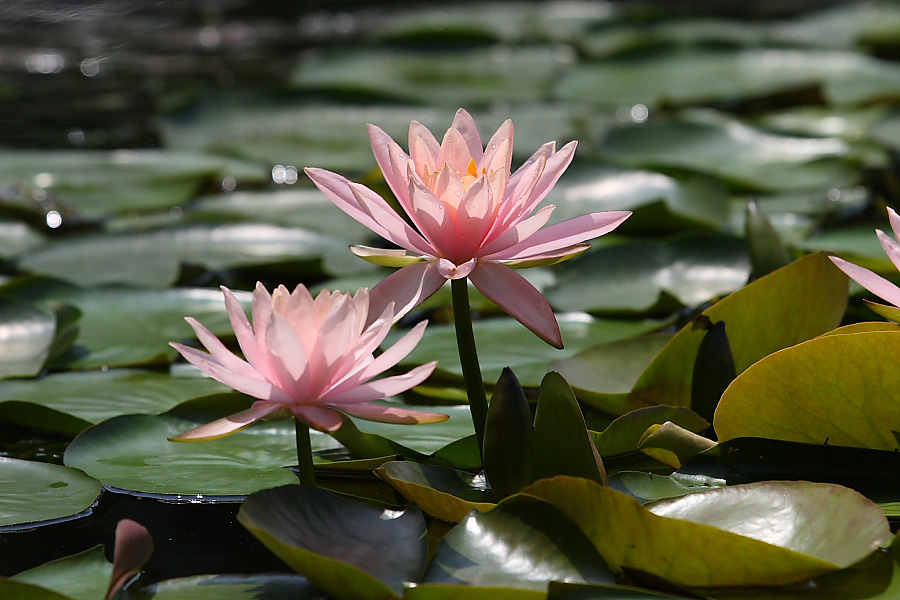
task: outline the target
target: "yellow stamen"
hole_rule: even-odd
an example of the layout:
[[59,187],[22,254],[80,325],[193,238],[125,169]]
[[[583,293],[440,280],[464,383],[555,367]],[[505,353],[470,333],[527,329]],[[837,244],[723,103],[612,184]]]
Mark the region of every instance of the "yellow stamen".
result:
[[466,174],[477,178],[478,173],[477,172],[477,167],[474,158],[470,158],[467,168]]

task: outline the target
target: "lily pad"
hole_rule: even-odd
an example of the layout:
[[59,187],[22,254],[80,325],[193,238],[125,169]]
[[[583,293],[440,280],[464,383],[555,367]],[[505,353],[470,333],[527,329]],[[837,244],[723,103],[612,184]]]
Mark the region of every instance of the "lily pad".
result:
[[[628,321],[599,319],[583,314],[574,313],[557,315],[566,349],[557,350],[542,342],[518,322],[510,318],[485,319],[473,323],[483,378],[486,383],[496,382],[503,368],[511,367],[524,387],[538,387],[553,360],[570,356],[582,349],[599,343],[636,336],[656,329],[662,324],[652,320]],[[419,364],[438,359],[438,372],[461,379],[462,375],[453,325],[430,325],[426,330],[424,338],[401,364]]]
[[[129,369],[92,370],[54,373],[37,379],[10,379],[0,383],[0,419],[27,428],[73,435],[91,425],[119,415],[143,413],[148,414],[163,412],[191,398],[226,391],[226,387],[212,379],[190,372],[176,372]],[[59,428],[36,409],[39,406],[73,417],[77,420],[70,424],[63,419]]]
[[900,418],[896,410],[895,393],[900,381],[894,381],[891,367],[900,359],[900,332],[894,330],[824,336],[781,351],[765,358],[740,375],[725,392],[716,412],[714,425],[721,441],[741,437],[759,437],[792,441],[888,450],[900,450],[900,442],[892,431],[900,431]]
[[[221,291],[205,288],[183,288],[163,290],[123,287],[79,288],[54,280],[19,279],[2,288],[5,293],[30,300],[59,301],[76,306],[82,314],[78,324],[78,337],[70,353],[59,358],[54,366],[85,368],[167,363],[178,354],[167,343],[192,337],[191,329],[184,323],[184,315],[194,316],[217,335],[229,335],[232,331],[225,309]],[[237,297],[249,307],[250,293],[236,292]]]
[[307,579],[297,575],[282,574],[224,575],[203,575],[167,580],[137,589],[130,588],[126,591],[122,600],[219,600],[282,600],[287,597],[296,600],[327,600],[325,593],[312,586]]
[[533,497],[518,495],[504,501],[488,513],[473,512],[447,535],[437,550],[422,583],[507,587],[545,590],[549,581],[614,583],[613,575],[593,546],[576,525],[556,508]]
[[707,113],[695,113],[684,119],[654,121],[636,127],[622,128],[610,132],[602,147],[604,153],[614,160],[630,166],[678,168],[713,175],[738,186],[757,191],[801,190],[812,188],[826,189],[856,184],[859,177],[858,169],[845,160],[851,149],[845,141],[833,138],[790,136],[766,132],[738,121]]
[[[553,504],[580,527],[615,572],[625,567],[653,574],[683,587],[708,587],[760,585],[784,585],[851,566],[891,540],[889,525],[878,507],[854,491],[837,486],[804,482],[773,482],[721,488],[652,503],[645,509],[633,498],[586,480],[558,478],[540,481],[523,492]],[[773,504],[784,508],[773,512]]]
[[0,336],[3,340],[0,350],[0,378],[19,375],[31,376],[39,373],[49,355],[56,330],[56,318],[54,312],[48,307],[40,304],[27,302],[11,297],[0,296]]
[[81,553],[51,562],[15,575],[12,579],[24,583],[29,583],[80,600],[99,600],[105,596],[114,567],[107,562],[102,547],[98,546]]
[[375,600],[401,597],[404,582],[417,580],[425,566],[427,545],[425,521],[417,507],[411,507],[404,511],[388,511],[317,488],[299,485],[261,491],[247,498],[238,513],[238,520],[280,558],[311,581],[314,585],[339,599]]
[[0,498],[0,526],[19,525],[68,517],[78,514],[90,508],[100,494],[101,487],[99,482],[76,469],[51,464],[0,457],[0,482],[5,493]]
[[[755,362],[781,349],[802,342],[836,327],[842,318],[846,305],[846,277],[821,253],[804,257],[750,284],[720,301],[702,313],[713,322],[724,321],[737,373],[741,373]],[[636,382],[629,399],[633,406],[660,404],[689,407],[691,400],[692,371],[697,351],[705,332],[689,324],[678,333],[651,363]]]
[[660,234],[689,229],[719,228],[726,222],[728,215],[727,195],[722,185],[712,178],[697,176],[677,178],[658,172],[643,170],[614,168],[585,162],[575,162],[552,189],[544,202],[556,205],[551,221],[558,222],[592,212],[611,210],[630,210],[634,214],[616,230],[621,233]]
[[[296,445],[293,421],[259,422],[242,431],[220,439],[196,443],[170,442],[169,438],[204,423],[239,411],[247,406],[247,398],[236,394],[208,398],[203,405],[193,403],[162,415],[128,415],[114,418],[86,429],[67,448],[64,459],[66,464],[80,469],[110,486],[146,493],[191,495],[244,495],[263,489],[297,482],[297,477],[287,467],[296,464]],[[333,449],[340,446],[329,436],[312,431],[313,452]]]
[[337,275],[356,273],[372,268],[348,253],[346,240],[300,228],[290,228],[261,223],[198,225],[138,232],[86,235],[54,242],[22,258],[17,266],[31,273],[54,277],[85,286],[114,283],[161,287],[170,286],[177,281],[182,264],[198,265],[212,271],[265,265],[298,264],[312,274],[320,272],[320,260],[327,271]]
[[427,53],[395,50],[339,51],[324,54],[300,64],[291,83],[300,90],[322,90],[456,107],[463,104],[485,104],[502,100],[522,102],[544,98],[557,74],[568,67],[574,57],[564,48],[498,45],[463,51],[432,51]]
[[153,150],[75,151],[42,152],[17,150],[0,153],[0,182],[9,184],[21,181],[30,186],[45,190],[82,217],[92,218],[139,209],[169,208],[188,200],[204,182],[221,178],[228,174],[228,163],[223,159],[195,154],[166,152]]
[[837,104],[856,104],[897,95],[900,88],[900,69],[893,63],[859,53],[827,51],[817,49],[729,48],[715,48],[698,46],[623,57],[607,61],[581,64],[563,76],[556,92],[561,98],[616,106],[642,103],[652,108],[666,103],[680,105],[731,101],[819,87],[827,102]]
[[677,236],[669,239],[629,242],[598,248],[558,267],[556,284],[545,295],[554,306],[566,311],[587,311],[606,314],[643,314],[657,309],[672,308],[671,297],[683,306],[695,306],[743,287],[749,277],[750,266],[744,241],[734,237],[717,234]]
[[384,464],[377,472],[378,476],[387,481],[406,498],[422,508],[424,512],[434,517],[455,523],[462,521],[474,509],[485,513],[494,507],[494,503],[488,500],[486,485],[483,475],[475,475],[447,467],[429,465],[406,461],[394,461]]

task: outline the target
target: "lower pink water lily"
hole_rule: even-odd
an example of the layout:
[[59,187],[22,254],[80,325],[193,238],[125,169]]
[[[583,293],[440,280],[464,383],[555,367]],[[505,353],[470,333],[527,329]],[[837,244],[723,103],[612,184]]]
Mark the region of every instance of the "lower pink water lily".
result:
[[[841,258],[831,256],[831,261],[850,277],[860,285],[881,298],[889,302],[894,307],[900,308],[900,287],[868,269],[859,266]],[[893,264],[900,270],[900,244],[881,230],[876,228],[876,234],[883,248]],[[900,216],[893,209],[887,208],[891,226],[895,236],[900,240]],[[874,311],[894,320],[898,316],[891,307],[870,303]]]
[[353,246],[355,254],[376,264],[402,268],[372,289],[372,302],[380,307],[394,300],[398,318],[436,292],[446,280],[468,278],[484,295],[551,345],[563,347],[556,316],[542,294],[512,269],[554,264],[577,255],[589,247],[584,241],[610,232],[632,213],[624,211],[590,213],[546,227],[555,206],[537,208],[573,159],[576,142],[570,142],[557,152],[554,141],[542,146],[512,174],[513,124],[507,119],[485,146],[471,115],[461,108],[440,144],[427,128],[414,121],[409,128],[409,155],[378,126],[369,125],[371,145],[379,167],[410,223],[375,192],[332,172],[313,168],[305,169],[309,177],[344,212],[400,248],[396,250]]
[[419,323],[392,346],[376,357],[373,353],[385,339],[394,320],[393,304],[383,307],[378,315],[370,315],[369,290],[362,288],[354,295],[323,291],[314,298],[301,283],[293,292],[281,285],[271,294],[258,283],[252,297],[252,326],[234,293],[223,287],[227,312],[245,360],[234,354],[204,326],[191,317],[185,318],[208,353],[176,342],[171,344],[189,362],[214,379],[259,400],[246,410],[185,432],[171,439],[183,441],[213,439],[238,431],[263,418],[290,414],[314,429],[325,432],[336,431],[342,424],[342,413],[380,422],[414,424],[444,421],[447,415],[410,410],[401,407],[376,404],[371,401],[404,392],[426,380],[436,367],[436,361],[421,365],[404,374],[372,379],[398,364],[423,337],[426,322]]

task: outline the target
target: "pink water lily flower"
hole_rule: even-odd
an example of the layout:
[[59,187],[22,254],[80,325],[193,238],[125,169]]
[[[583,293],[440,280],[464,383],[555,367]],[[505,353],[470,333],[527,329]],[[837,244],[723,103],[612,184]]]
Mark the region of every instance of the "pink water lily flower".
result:
[[[832,256],[830,260],[852,279],[865,288],[896,307],[900,307],[900,287],[871,271],[840,258]],[[900,244],[881,230],[876,228],[876,234],[883,248],[893,264],[900,270]],[[887,208],[889,219],[894,235],[900,239],[900,216],[893,209]],[[874,304],[873,308],[877,311],[878,307],[883,305]]]
[[373,379],[402,360],[422,339],[426,322],[419,323],[392,346],[376,357],[373,353],[385,339],[394,319],[393,305],[389,304],[371,319],[368,289],[362,288],[354,295],[323,291],[314,298],[301,283],[293,292],[281,285],[271,294],[258,283],[252,297],[252,326],[234,293],[223,287],[227,312],[237,340],[246,360],[239,358],[205,327],[191,317],[185,318],[209,353],[177,343],[170,344],[189,362],[214,379],[259,400],[249,409],[180,434],[172,439],[188,441],[217,438],[237,431],[264,417],[287,412],[316,430],[326,432],[335,431],[342,425],[341,412],[369,420],[393,423],[431,423],[448,419],[445,415],[374,404],[369,401],[401,393],[423,382],[434,370],[436,361],[421,365],[405,374]]
[[571,141],[557,152],[554,141],[543,145],[515,173],[510,173],[513,148],[513,124],[508,119],[484,146],[470,113],[460,109],[441,143],[419,122],[410,123],[408,154],[381,129],[369,124],[370,141],[378,165],[411,224],[375,192],[332,172],[314,168],[305,169],[309,177],[341,210],[402,249],[392,250],[359,246],[351,247],[356,255],[379,265],[403,267],[371,290],[372,303],[381,307],[394,300],[400,317],[437,291],[446,280],[468,277],[483,294],[550,344],[562,348],[561,334],[551,307],[536,288],[511,269],[553,264],[572,257],[589,248],[583,241],[610,232],[632,213],[624,211],[591,213],[546,227],[555,206],[537,207],[573,159],[576,143]]

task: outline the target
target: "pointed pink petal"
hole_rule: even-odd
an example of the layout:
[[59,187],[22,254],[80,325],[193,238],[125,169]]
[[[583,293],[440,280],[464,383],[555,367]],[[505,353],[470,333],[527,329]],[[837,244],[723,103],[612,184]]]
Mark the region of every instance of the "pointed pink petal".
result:
[[366,420],[397,424],[427,424],[441,422],[446,420],[450,417],[444,414],[418,411],[395,406],[385,406],[368,403],[341,405],[340,410],[353,416]]
[[252,307],[251,309],[255,335],[257,341],[257,345],[263,355],[261,364],[266,365],[266,371],[260,370],[261,375],[268,376],[269,372],[269,367],[267,363],[265,342],[266,332],[272,308],[272,296],[261,282],[257,282],[252,295]]
[[886,254],[897,269],[900,270],[900,244],[880,230],[876,230],[876,234]]
[[530,237],[544,226],[550,219],[555,208],[555,205],[548,205],[540,209],[530,217],[517,223],[511,228],[507,230],[495,239],[485,244],[481,250],[480,254],[484,256],[488,256],[513,246]]
[[441,147],[437,161],[437,165],[442,166],[449,163],[455,170],[461,174],[465,174],[467,170],[469,161],[472,158],[466,141],[458,130],[451,128],[447,131],[441,143]]
[[460,202],[454,222],[457,242],[456,250],[452,256],[456,256],[457,260],[466,259],[476,255],[493,223],[492,207],[493,209],[492,191],[487,177],[481,176],[473,183]]
[[887,209],[890,222],[893,231],[895,236],[900,240],[900,216],[892,208],[888,207]]
[[191,317],[185,317],[185,321],[192,327],[198,339],[209,352],[213,359],[220,364],[226,369],[240,374],[244,376],[253,377],[258,375],[256,370],[249,364],[235,355],[225,347],[223,343],[204,326],[195,319]]
[[290,395],[296,399],[307,397],[310,392],[310,367],[306,349],[294,328],[286,317],[276,311],[272,316],[267,336],[267,343],[269,354],[269,361],[280,383],[280,387],[286,391],[290,390]]
[[[427,245],[415,231],[377,194],[358,184],[351,185],[350,181],[341,176],[322,169],[306,168],[305,172],[320,190],[341,210],[377,234],[397,245],[410,250],[426,251]],[[367,202],[365,208],[360,204],[362,198]],[[257,338],[261,337],[257,331]],[[389,223],[387,228],[384,223]]]
[[546,196],[556,183],[562,174],[567,168],[573,159],[577,143],[574,141],[567,144],[557,152],[548,157],[546,165],[538,181],[532,189],[527,201],[524,206],[523,214],[529,214]]
[[459,132],[466,143],[470,156],[475,160],[476,164],[481,164],[483,150],[481,138],[474,120],[466,110],[460,108],[456,113],[451,127]]
[[227,313],[239,345],[244,356],[254,369],[264,375],[266,374],[263,366],[265,362],[265,355],[261,350],[242,306],[230,289],[221,286],[224,295]]
[[520,269],[551,265],[566,261],[584,252],[590,248],[590,244],[584,243],[581,243],[563,248],[530,256],[526,258],[512,261],[506,261],[502,260],[496,261],[515,269]]
[[579,216],[541,229],[528,238],[511,247],[484,257],[489,260],[515,260],[527,258],[569,246],[600,236],[614,229],[632,214],[628,211],[606,211]]
[[434,256],[441,254],[455,254],[456,246],[456,235],[452,217],[444,203],[434,196],[431,190],[425,186],[417,176],[411,176],[409,189],[411,205],[413,209],[412,217],[430,246],[427,250],[422,250],[423,254]]
[[332,408],[308,405],[292,406],[291,409],[292,413],[299,419],[310,427],[318,431],[325,433],[333,432],[340,428],[343,422],[342,416]]
[[498,216],[497,225],[503,231],[514,223],[520,220],[531,211],[525,211],[526,204],[530,204],[529,199],[535,186],[540,179],[546,166],[548,154],[543,154],[526,170],[521,168],[516,172],[522,174],[513,188],[511,184],[506,188],[513,191],[507,193],[507,199]]
[[217,420],[182,433],[169,439],[173,441],[202,441],[220,438],[243,429],[266,416],[273,413],[282,408],[280,404],[273,402],[255,402],[251,408]]
[[847,275],[863,287],[895,306],[900,307],[900,289],[894,284],[869,270],[849,262],[838,257],[830,256],[830,260]]
[[477,289],[498,306],[552,346],[559,348],[563,347],[560,330],[554,314],[546,300],[534,286],[510,268],[502,264],[479,261],[477,268],[470,274],[470,279]]
[[410,124],[408,139],[410,151],[412,148],[414,139],[418,137],[424,144],[424,148],[430,154],[432,162],[436,162],[440,151],[440,144],[430,130],[417,121],[412,121]]
[[437,271],[434,261],[423,261],[400,269],[375,286],[370,292],[370,311],[379,314],[392,302],[394,303],[394,322],[398,321],[415,307],[435,293],[446,281]]
[[371,147],[377,163],[389,187],[398,198],[407,193],[406,167],[409,157],[403,150],[389,135],[376,125],[369,124],[368,129]]
[[326,395],[322,398],[321,402],[343,410],[344,405],[364,402],[396,395],[418,385],[427,379],[435,369],[438,362],[434,361],[416,367],[405,374],[386,377],[378,380],[368,382],[340,392]]
[[513,147],[513,124],[511,120],[506,120],[495,133],[489,141],[485,149],[483,157],[481,161],[477,161],[480,174],[484,168],[489,173],[493,170],[504,168],[506,173],[510,173]]
[[539,159],[543,156],[549,157],[555,153],[555,142],[547,142],[539,148],[514,172],[510,176],[508,184],[510,189],[515,189],[520,180]]
[[292,402],[291,398],[288,394],[260,376],[252,377],[240,375],[226,369],[221,365],[213,360],[211,356],[194,348],[175,343],[170,343],[185,359],[200,370],[214,379],[238,391],[259,399],[280,402]]

